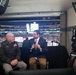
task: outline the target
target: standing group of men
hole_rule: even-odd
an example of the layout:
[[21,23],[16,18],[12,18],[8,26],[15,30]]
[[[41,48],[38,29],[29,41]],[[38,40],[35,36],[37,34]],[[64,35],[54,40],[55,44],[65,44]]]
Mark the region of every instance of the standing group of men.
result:
[[[27,64],[20,59],[21,55],[20,48],[19,50],[18,44],[15,40],[15,37],[13,33],[7,33],[6,36],[6,40],[1,43],[0,54],[0,60],[2,63],[3,69],[4,69],[6,74],[8,75],[9,73],[10,70],[11,72],[14,68],[18,67],[20,71],[21,70],[26,70],[27,66]],[[45,52],[47,51],[47,47],[46,40],[41,37],[40,36],[40,31],[39,30],[35,30],[33,33],[33,37],[35,38],[30,39],[29,43],[28,48],[30,51],[29,61],[30,69],[32,70],[36,70],[37,68],[36,61],[38,60],[40,64],[40,68],[43,69],[47,68],[46,67],[46,59]]]

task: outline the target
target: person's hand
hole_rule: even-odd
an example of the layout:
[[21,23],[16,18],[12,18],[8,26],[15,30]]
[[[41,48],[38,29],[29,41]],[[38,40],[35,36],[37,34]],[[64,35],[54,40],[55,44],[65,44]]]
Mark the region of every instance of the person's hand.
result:
[[37,47],[41,52],[42,50],[42,49],[40,45],[38,43]]
[[35,47],[34,43],[31,48],[31,49],[35,48]]
[[42,47],[38,44],[37,47],[39,49]]
[[11,61],[11,65],[13,66],[17,65],[18,61],[19,60],[15,59]]

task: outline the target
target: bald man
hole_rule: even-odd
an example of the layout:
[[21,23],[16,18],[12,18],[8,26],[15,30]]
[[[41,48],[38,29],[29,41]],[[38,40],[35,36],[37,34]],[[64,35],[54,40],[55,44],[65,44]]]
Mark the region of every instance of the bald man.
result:
[[14,34],[10,33],[7,33],[6,36],[6,40],[1,43],[0,57],[1,62],[2,60],[4,71],[5,69],[5,73],[8,74],[9,72],[10,71],[17,67],[19,67],[20,70],[26,70],[27,65],[25,65],[27,64],[22,61],[21,60],[20,58],[21,54],[20,50],[18,46],[18,43],[15,41],[14,40],[15,37]]

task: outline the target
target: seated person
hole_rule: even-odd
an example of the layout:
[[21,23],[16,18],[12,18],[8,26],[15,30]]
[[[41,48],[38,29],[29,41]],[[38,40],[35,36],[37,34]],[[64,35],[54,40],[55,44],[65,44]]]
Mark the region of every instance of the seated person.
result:
[[38,60],[40,64],[40,68],[43,69],[47,68],[46,67],[46,58],[45,54],[47,50],[47,45],[46,40],[41,37],[40,36],[40,31],[39,30],[35,30],[33,33],[33,37],[35,38],[30,39],[29,43],[30,51],[30,60],[29,58],[30,69],[34,69],[33,70],[37,69],[36,59],[37,60]]
[[15,37],[14,34],[11,33],[7,33],[6,36],[6,40],[1,43],[0,57],[0,59],[2,62],[3,69],[5,70],[6,75],[10,74],[9,73],[9,71],[13,70],[15,67],[19,67],[20,70],[26,70],[27,65],[25,65],[27,64],[20,60],[22,59],[20,59],[21,53],[19,47],[18,48],[18,43],[15,41],[14,40]]

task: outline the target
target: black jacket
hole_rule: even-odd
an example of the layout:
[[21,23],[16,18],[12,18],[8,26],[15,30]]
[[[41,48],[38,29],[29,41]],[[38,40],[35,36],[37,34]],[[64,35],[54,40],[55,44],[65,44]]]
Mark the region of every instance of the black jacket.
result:
[[0,55],[0,59],[2,62],[3,63],[10,63],[13,59],[17,59],[20,60],[21,53],[19,47],[18,48],[18,43],[15,41],[11,43],[10,44],[7,40],[1,43]]

